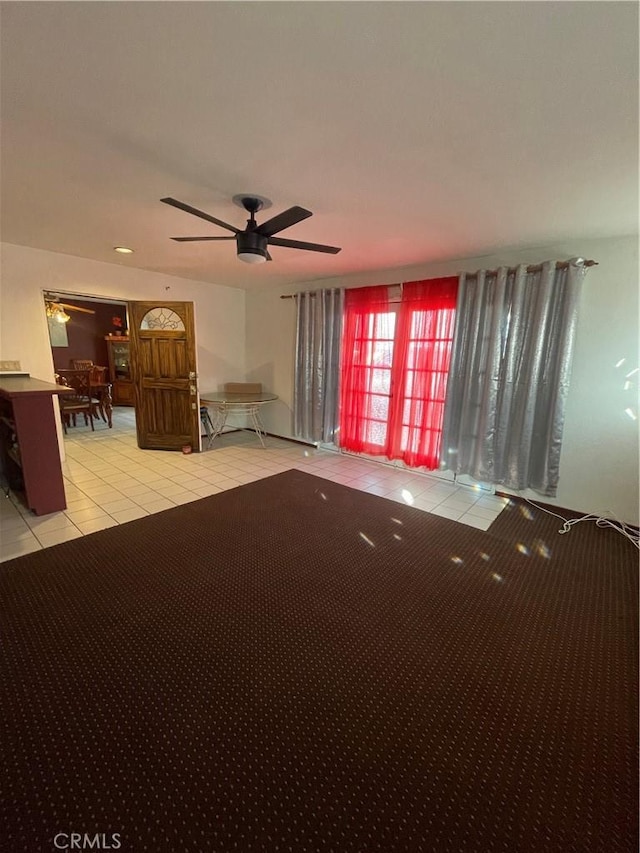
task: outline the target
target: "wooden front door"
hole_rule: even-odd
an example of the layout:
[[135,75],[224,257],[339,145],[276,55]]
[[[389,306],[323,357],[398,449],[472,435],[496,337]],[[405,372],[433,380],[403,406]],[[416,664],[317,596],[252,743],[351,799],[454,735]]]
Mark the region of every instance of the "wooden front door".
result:
[[131,369],[134,388],[138,447],[144,449],[177,450],[189,445],[196,452],[200,449],[200,427],[197,382],[196,351],[193,302],[136,302],[128,303]]

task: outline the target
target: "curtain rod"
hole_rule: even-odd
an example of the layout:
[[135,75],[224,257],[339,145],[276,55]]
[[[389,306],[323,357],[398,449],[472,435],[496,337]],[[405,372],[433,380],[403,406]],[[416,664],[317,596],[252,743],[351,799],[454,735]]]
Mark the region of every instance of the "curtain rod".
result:
[[[530,273],[542,271],[543,263],[527,266],[527,272]],[[555,266],[556,269],[567,269],[570,265],[571,261],[558,261]],[[591,260],[585,260],[582,265],[585,267],[590,267],[598,264],[598,262]],[[486,275],[495,275],[498,273],[498,269],[486,270]],[[464,273],[467,279],[477,277],[477,272],[475,273]],[[507,267],[507,273],[513,273],[517,271],[518,267]]]
[[[541,263],[527,266],[527,273],[538,272],[542,270],[544,264]],[[569,267],[571,261],[560,261],[556,263],[556,269],[565,269]],[[584,267],[598,266],[598,262],[591,260],[587,260],[582,263]],[[281,299],[294,299],[298,294],[289,294],[287,295],[280,295]],[[477,272],[475,273],[464,273],[467,279],[477,278]],[[487,275],[497,275],[498,269],[486,271]],[[517,271],[517,267],[508,267],[508,273],[513,273]],[[390,287],[402,285],[400,283],[385,285],[379,285]]]

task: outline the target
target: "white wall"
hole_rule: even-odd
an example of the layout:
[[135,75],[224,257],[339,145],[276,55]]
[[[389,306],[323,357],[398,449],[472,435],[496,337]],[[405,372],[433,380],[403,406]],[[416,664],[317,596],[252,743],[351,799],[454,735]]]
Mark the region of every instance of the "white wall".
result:
[[[394,283],[488,268],[579,256],[596,260],[599,265],[590,269],[585,280],[580,310],[571,386],[568,401],[557,499],[544,502],[587,512],[612,512],[626,522],[638,524],[638,423],[624,413],[628,406],[638,413],[638,373],[631,377],[631,387],[624,391],[625,375],[638,366],[638,236],[617,238],[583,240],[426,266],[360,274],[339,279],[319,281],[296,288],[247,293],[247,378],[262,382],[281,397],[278,402],[265,407],[262,412],[268,431],[285,436],[292,435],[292,413],[295,318],[295,301],[279,299],[281,293],[332,286],[357,286]],[[614,367],[624,357],[624,365]]]
[[111,264],[4,243],[0,247],[0,360],[19,360],[23,371],[38,379],[53,382],[54,372],[42,294],[43,289],[126,300],[194,301],[198,367],[201,391],[213,390],[226,381],[243,378],[245,367],[245,294],[242,290],[179,278],[132,268],[121,264]]

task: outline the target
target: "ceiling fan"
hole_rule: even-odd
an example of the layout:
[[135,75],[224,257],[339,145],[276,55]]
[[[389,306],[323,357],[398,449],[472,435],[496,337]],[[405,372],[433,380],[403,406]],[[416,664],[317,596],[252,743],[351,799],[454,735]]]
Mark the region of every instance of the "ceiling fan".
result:
[[334,254],[340,252],[341,248],[306,242],[279,238],[274,235],[311,216],[312,212],[298,206],[290,208],[259,225],[255,219],[255,215],[264,205],[263,199],[254,196],[243,195],[234,197],[233,201],[242,206],[250,215],[244,230],[239,229],[185,203],[169,197],[161,199],[162,202],[191,214],[233,232],[234,236],[172,237],[175,241],[182,242],[236,240],[237,257],[245,262],[254,264],[272,260],[267,247],[271,245]]
[[67,311],[74,311],[91,314],[96,314],[95,310],[81,307],[61,302],[59,296],[49,293],[45,293],[44,296],[46,313],[47,317],[54,319],[58,322],[65,323],[71,319]]

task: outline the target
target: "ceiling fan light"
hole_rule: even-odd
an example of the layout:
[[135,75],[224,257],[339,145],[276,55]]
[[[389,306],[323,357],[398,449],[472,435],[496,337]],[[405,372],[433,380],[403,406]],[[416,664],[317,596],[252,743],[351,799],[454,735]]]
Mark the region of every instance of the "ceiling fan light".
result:
[[46,316],[55,320],[60,323],[66,323],[71,319],[70,315],[65,311],[63,305],[50,299],[45,299]]
[[266,254],[264,254],[258,250],[245,250],[241,252],[238,252],[237,257],[245,263],[253,264],[257,264],[266,262]]
[[236,235],[237,245],[237,257],[245,263],[254,264],[264,263],[267,259],[267,238],[255,231],[245,231]]

